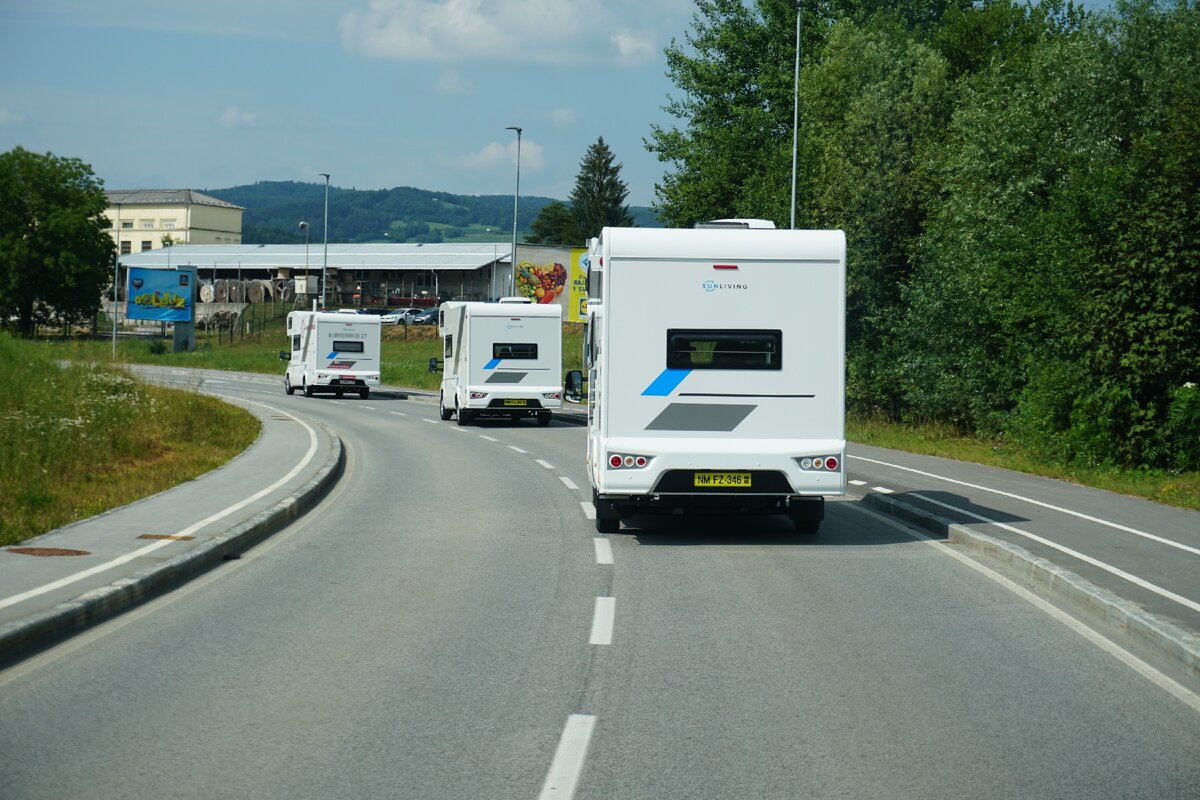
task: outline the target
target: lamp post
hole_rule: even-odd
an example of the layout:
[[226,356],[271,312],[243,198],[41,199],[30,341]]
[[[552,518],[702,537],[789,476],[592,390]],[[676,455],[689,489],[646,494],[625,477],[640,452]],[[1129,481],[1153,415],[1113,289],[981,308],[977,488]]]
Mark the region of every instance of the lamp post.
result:
[[117,216],[115,228],[116,232],[116,253],[114,257],[114,274],[112,320],[112,358],[114,361],[116,356],[117,334],[118,289],[119,275],[120,235],[121,227],[121,204],[117,203]]
[[305,273],[304,292],[306,299],[305,305],[307,306],[307,296],[309,293],[309,224],[305,221],[301,221],[299,224],[300,229],[304,232],[305,240]]
[[324,251],[322,276],[325,286],[326,308],[330,305],[329,300],[328,257],[328,215],[329,187],[330,173],[318,173],[318,175],[325,178],[325,200],[323,234],[324,238]]
[[514,212],[511,263],[511,285],[510,296],[516,296],[516,290],[515,286],[517,266],[517,224],[519,189],[520,161],[522,127],[510,126],[505,129],[515,131],[517,136],[517,154],[516,187],[514,195]]
[[796,11],[797,15],[795,49],[794,90],[793,132],[792,155],[791,202],[790,229],[796,229],[796,201],[797,167],[798,127],[799,93],[800,59],[801,47],[801,26],[802,0],[797,0]]

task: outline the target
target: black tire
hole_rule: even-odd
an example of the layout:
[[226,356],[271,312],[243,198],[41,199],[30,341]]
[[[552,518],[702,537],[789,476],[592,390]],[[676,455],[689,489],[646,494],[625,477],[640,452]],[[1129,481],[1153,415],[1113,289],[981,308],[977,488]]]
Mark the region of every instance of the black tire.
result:
[[620,518],[611,502],[600,499],[597,491],[593,487],[593,504],[595,511],[595,526],[598,533],[617,533],[620,527]]
[[551,412],[542,412],[537,415],[537,422],[539,426],[546,427],[550,424],[552,416]]
[[444,404],[444,394],[439,394],[439,413],[441,421],[448,421],[451,417],[453,413],[452,410],[447,409]]
[[295,391],[295,387],[291,385],[289,377],[285,374],[284,385],[284,390],[287,395],[293,395]]
[[469,412],[456,406],[456,422],[458,426],[465,426],[468,422],[470,418]]
[[343,390],[338,389],[340,390],[336,390],[336,397],[340,399],[341,398],[343,398],[344,394]]
[[360,389],[358,393],[360,398],[361,399],[365,400],[369,398],[369,388]]
[[310,398],[314,396],[314,391],[312,387],[307,385],[306,380],[303,387],[303,393],[305,397]]

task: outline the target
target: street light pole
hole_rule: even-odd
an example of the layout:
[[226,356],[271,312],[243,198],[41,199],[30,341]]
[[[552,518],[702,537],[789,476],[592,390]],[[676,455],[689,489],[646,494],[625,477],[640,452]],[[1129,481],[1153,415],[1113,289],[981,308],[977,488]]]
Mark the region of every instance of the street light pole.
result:
[[112,358],[115,362],[117,341],[118,284],[119,278],[120,233],[121,229],[121,204],[117,203],[116,236],[116,253],[114,257],[114,275],[112,319]]
[[801,49],[801,28],[802,0],[797,0],[796,10],[797,18],[796,25],[794,85],[793,135],[792,152],[791,203],[790,229],[796,229],[796,201],[798,129],[799,95],[800,57]]
[[516,296],[517,249],[517,225],[518,209],[521,143],[522,127],[510,126],[505,129],[515,131],[517,136],[517,154],[516,187],[514,195],[514,212],[511,263],[511,285],[510,296]]
[[326,173],[318,173],[318,175],[325,178],[326,185],[325,190],[324,229],[323,233],[324,237],[324,253],[322,277],[324,282],[325,288],[324,292],[326,299],[326,307],[328,308],[330,304],[328,298],[330,293],[329,289],[328,270],[328,218],[329,184],[330,174]]
[[305,221],[301,221],[299,224],[300,229],[304,232],[305,238],[305,281],[304,285],[305,289],[305,306],[308,307],[307,299],[309,292],[309,224]]

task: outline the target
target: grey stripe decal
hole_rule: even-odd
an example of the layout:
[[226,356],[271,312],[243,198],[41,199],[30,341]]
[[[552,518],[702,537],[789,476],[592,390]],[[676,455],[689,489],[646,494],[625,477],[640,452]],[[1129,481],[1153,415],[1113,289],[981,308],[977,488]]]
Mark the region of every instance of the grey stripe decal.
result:
[[519,383],[526,377],[527,373],[523,372],[504,372],[494,371],[487,379],[484,383],[493,384],[514,384]]
[[645,428],[646,430],[728,432],[735,430],[740,424],[758,405],[751,405],[678,403],[671,403]]

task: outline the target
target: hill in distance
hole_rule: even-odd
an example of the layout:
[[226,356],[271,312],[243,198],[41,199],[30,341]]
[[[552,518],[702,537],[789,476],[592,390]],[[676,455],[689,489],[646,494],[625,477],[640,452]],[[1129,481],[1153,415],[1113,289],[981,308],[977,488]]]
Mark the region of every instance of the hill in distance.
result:
[[[419,243],[511,241],[513,195],[457,195],[408,187],[379,190],[363,190],[329,187],[329,241],[368,243],[402,242]],[[220,189],[202,189],[204,193],[245,208],[243,223],[243,244],[288,244],[305,242],[299,222],[308,221],[310,241],[323,241],[321,231],[325,210],[325,184],[287,181],[268,181]],[[553,198],[521,195],[519,204],[518,237],[522,238],[537,215]],[[646,207],[629,207],[637,227],[662,227],[652,211]]]

